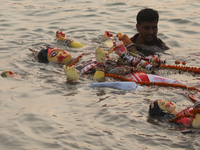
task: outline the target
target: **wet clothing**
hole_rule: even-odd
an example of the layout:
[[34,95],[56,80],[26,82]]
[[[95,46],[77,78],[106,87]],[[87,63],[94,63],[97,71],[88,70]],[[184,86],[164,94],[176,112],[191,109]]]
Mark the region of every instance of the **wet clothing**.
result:
[[[161,39],[157,38],[155,39],[151,42],[150,46],[156,45],[157,46],[163,50],[168,50],[169,48]],[[139,34],[138,32],[137,34],[136,34],[132,37],[129,39],[134,43],[135,43],[137,38],[138,38]]]

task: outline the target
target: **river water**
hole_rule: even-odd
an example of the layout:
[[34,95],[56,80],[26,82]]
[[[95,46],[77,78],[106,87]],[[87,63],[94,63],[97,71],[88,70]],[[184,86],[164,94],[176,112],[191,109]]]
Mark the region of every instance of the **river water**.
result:
[[[119,32],[127,34],[129,37],[133,36],[136,32],[135,26],[136,22],[135,17],[139,10],[146,7],[150,7],[158,10],[160,17],[158,35],[171,49],[161,56],[167,59],[167,64],[173,64],[177,60],[181,62],[184,61],[190,66],[200,67],[199,61],[200,47],[200,0],[153,0],[149,1],[143,0],[86,0],[75,0],[71,1],[67,0],[1,0],[0,11],[0,71],[7,70],[11,70],[18,74],[18,79],[6,78],[0,78],[0,146],[2,150],[75,150],[79,149],[84,150],[109,150],[152,149],[156,150],[165,149],[200,149],[199,134],[191,134],[183,135],[181,132],[184,128],[175,127],[166,123],[160,122],[148,116],[148,110],[149,104],[143,99],[159,99],[170,100],[177,105],[177,109],[183,109],[191,104],[185,94],[185,90],[180,89],[157,87],[146,87],[140,91],[126,91],[109,88],[91,88],[87,86],[93,82],[90,78],[80,78],[81,83],[77,84],[71,84],[66,82],[66,78],[61,65],[55,64],[43,64],[35,61],[31,53],[28,48],[40,49],[40,46],[52,45],[68,50],[73,56],[77,56],[84,52],[91,52],[93,56],[95,49],[100,43],[104,31],[109,31],[115,35]],[[70,38],[88,45],[86,48],[76,49],[70,48],[55,41],[55,31],[62,31]],[[199,75],[163,73],[162,76],[181,80],[192,86],[199,88]],[[90,56],[85,56],[82,59],[88,60]]]

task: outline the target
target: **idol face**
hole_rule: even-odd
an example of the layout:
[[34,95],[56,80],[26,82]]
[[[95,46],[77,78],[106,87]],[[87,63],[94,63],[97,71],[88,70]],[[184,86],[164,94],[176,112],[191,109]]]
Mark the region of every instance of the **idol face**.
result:
[[150,44],[156,37],[157,39],[158,26],[157,28],[158,21],[156,20],[152,22],[142,22],[138,25],[137,23],[136,27],[139,33],[139,38],[141,43],[137,43],[140,44]]
[[158,105],[162,110],[167,112],[170,113],[171,113],[176,110],[176,106],[169,100],[157,100],[158,104]]
[[63,64],[67,64],[71,62],[72,61],[72,57],[70,53],[69,53],[63,49],[55,48],[49,48],[48,51],[47,58],[49,62],[58,62]]

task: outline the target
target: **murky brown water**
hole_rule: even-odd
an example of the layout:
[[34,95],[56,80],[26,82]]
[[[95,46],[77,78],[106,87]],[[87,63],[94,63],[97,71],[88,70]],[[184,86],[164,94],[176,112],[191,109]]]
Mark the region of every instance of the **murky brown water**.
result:
[[[0,48],[0,71],[6,70],[10,70],[15,72],[19,75],[19,79],[0,78],[0,146],[2,150],[51,150],[67,150],[76,149],[105,150],[118,149],[122,150],[139,149],[200,149],[199,134],[187,135],[181,134],[180,129],[176,128],[164,123],[158,122],[148,117],[148,108],[149,104],[143,98],[158,99],[169,99],[177,105],[179,110],[191,104],[186,98],[184,90],[179,89],[152,87],[139,92],[129,91],[125,91],[108,88],[90,88],[87,86],[93,82],[89,79],[81,78],[81,84],[72,84],[66,83],[66,78],[63,71],[62,66],[55,64],[41,64],[34,60],[32,55],[28,49],[30,47],[38,50],[40,46],[50,45],[65,48],[75,56],[85,52],[89,52],[94,53],[95,48],[98,46],[103,33],[107,30],[114,34],[120,32],[125,33],[130,37],[136,33],[135,26],[136,22],[135,18],[138,11],[145,7],[151,7],[159,11],[160,15],[159,30],[158,36],[172,48],[163,57],[168,59],[167,64],[174,64],[174,60],[184,61],[190,66],[200,67],[200,56],[194,56],[200,53],[200,0],[154,0],[150,1],[140,0],[106,0],[100,1],[96,0],[80,1],[76,0],[72,1],[64,0],[45,0],[41,1],[37,0],[10,0],[8,1],[2,1],[0,7],[0,39],[1,43]],[[55,33],[57,30],[62,31],[70,38],[88,45],[88,48],[74,49],[61,45],[55,41]],[[171,74],[165,73],[163,76],[176,79],[181,79],[200,89],[199,84],[198,76]],[[89,56],[85,56],[83,59],[87,60]]]

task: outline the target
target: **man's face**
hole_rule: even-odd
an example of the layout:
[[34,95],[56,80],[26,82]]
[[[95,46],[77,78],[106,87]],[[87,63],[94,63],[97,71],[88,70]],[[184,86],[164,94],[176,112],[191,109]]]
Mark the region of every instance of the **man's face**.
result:
[[148,22],[141,22],[141,23],[136,25],[137,30],[139,33],[140,43],[142,39],[143,44],[148,44],[154,40],[157,36],[158,26],[157,28],[158,21],[154,20],[156,21]]

